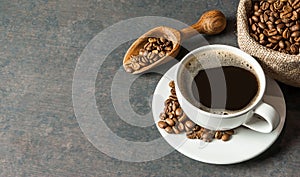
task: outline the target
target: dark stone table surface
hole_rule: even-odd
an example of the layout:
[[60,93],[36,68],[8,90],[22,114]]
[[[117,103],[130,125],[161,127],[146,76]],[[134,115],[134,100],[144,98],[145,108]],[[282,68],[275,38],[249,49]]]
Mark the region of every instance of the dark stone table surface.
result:
[[[228,24],[224,32],[218,35],[195,38],[186,41],[185,46],[196,47],[204,43],[211,44],[225,44],[238,47],[236,29],[236,12],[239,1],[223,0],[176,0],[172,1],[156,0],[137,1],[130,0],[0,0],[0,176],[156,176],[295,176],[299,176],[300,162],[300,89],[279,83],[286,101],[287,111],[285,126],[279,139],[266,151],[257,157],[243,163],[228,165],[216,165],[199,162],[191,159],[165,145],[171,152],[149,160],[147,149],[145,149],[145,156],[126,150],[132,143],[146,143],[161,137],[153,122],[148,126],[133,125],[121,119],[121,115],[113,103],[113,86],[121,101],[128,97],[125,103],[130,103],[129,108],[138,116],[148,115],[146,122],[152,120],[151,107],[151,96],[162,74],[148,73],[140,76],[133,81],[129,89],[123,88],[121,83],[115,83],[114,78],[118,72],[125,76],[122,66],[122,58],[133,39],[130,32],[136,32],[141,34],[160,21],[160,26],[169,19],[177,20],[188,25],[193,24],[203,12],[212,9],[220,9],[227,16]],[[113,135],[107,137],[104,129],[99,129],[100,134],[89,135],[102,140],[96,144],[81,131],[88,129],[82,127],[75,112],[72,88],[75,79],[85,83],[85,75],[78,79],[74,76],[76,65],[86,49],[86,56],[94,57],[88,54],[87,46],[92,41],[100,43],[100,48],[93,48],[93,52],[99,53],[98,59],[102,61],[101,66],[96,66],[94,88],[86,91],[92,94],[95,98],[98,111],[102,115],[102,120]],[[123,36],[117,34],[103,41],[97,41],[97,36],[109,36],[114,26],[129,22],[136,25],[129,26],[123,25],[125,30],[117,29]],[[104,47],[117,42],[118,45],[106,56],[101,56],[102,52],[108,50]],[[117,144],[117,138],[125,139],[129,144]],[[179,60],[186,54],[187,50],[182,49],[177,59]],[[87,68],[86,77],[95,68]],[[83,105],[78,105],[82,109],[89,109]],[[151,19],[148,27],[146,18]],[[121,42],[126,37],[127,42]],[[128,158],[131,152],[132,158]],[[137,156],[141,157],[139,162]]]

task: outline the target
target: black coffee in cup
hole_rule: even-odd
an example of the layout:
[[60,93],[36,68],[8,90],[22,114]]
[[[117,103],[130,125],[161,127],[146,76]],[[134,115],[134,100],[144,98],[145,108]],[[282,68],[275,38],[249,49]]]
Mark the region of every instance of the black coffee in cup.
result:
[[238,112],[245,109],[250,106],[257,96],[259,91],[259,83],[257,75],[251,65],[242,59],[244,56],[239,56],[230,52],[220,50],[218,51],[210,50],[204,53],[197,53],[186,63],[181,75],[183,78],[179,84],[183,95],[187,100],[195,106],[205,111],[216,114],[230,114]]
[[253,73],[246,69],[240,67],[234,66],[220,66],[222,67],[211,68],[204,70],[200,70],[194,78],[192,86],[192,91],[194,98],[198,101],[204,106],[210,109],[224,109],[230,111],[235,111],[240,110],[247,106],[252,100],[256,95],[258,91],[258,82],[256,77]]

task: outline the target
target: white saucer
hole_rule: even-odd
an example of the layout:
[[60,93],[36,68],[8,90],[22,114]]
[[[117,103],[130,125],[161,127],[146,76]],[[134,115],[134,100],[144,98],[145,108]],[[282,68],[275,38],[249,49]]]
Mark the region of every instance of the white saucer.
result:
[[169,82],[174,79],[175,68],[179,65],[177,64],[166,72],[159,82],[156,88],[153,96],[152,107],[153,115],[157,128],[165,140],[175,149],[186,156],[195,160],[207,163],[216,164],[230,164],[242,162],[250,159],[260,154],[270,147],[273,144],[280,134],[284,125],[286,114],[286,109],[284,97],[279,86],[273,79],[267,78],[267,84],[266,93],[264,97],[264,101],[274,106],[278,111],[280,115],[280,122],[277,128],[272,132],[268,134],[259,133],[248,129],[242,126],[236,129],[235,128],[235,133],[229,141],[225,142],[214,139],[211,143],[206,143],[201,140],[195,139],[188,139],[184,133],[180,134],[169,134],[157,126],[157,122],[160,120],[159,115],[163,110],[164,106],[164,102],[168,97],[170,93],[170,89],[168,85]]

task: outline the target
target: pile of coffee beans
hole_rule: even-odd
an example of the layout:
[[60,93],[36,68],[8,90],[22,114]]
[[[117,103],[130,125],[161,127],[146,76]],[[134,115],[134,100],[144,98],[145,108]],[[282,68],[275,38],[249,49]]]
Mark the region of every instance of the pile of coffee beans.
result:
[[211,142],[214,138],[223,140],[224,141],[228,141],[234,133],[234,130],[222,131],[213,131],[202,127],[196,124],[189,119],[183,111],[180,106],[177,98],[175,89],[175,85],[174,81],[170,81],[169,84],[170,89],[171,87],[169,98],[165,100],[164,105],[164,110],[160,115],[160,119],[162,119],[158,122],[158,126],[163,129],[168,133],[172,133],[179,134],[185,132],[186,132],[186,136],[191,139],[200,139],[206,142]]
[[192,130],[195,125],[192,121],[188,120],[187,116],[186,115],[182,110],[179,104],[176,94],[174,81],[172,81],[168,84],[171,88],[169,98],[165,100],[164,105],[165,105],[164,110],[160,115],[160,119],[162,119],[158,122],[158,126],[163,129],[165,129],[166,132],[171,133],[179,134],[179,133]]
[[147,41],[143,48],[140,49],[138,55],[132,55],[128,63],[126,63],[125,67],[125,71],[131,73],[138,70],[143,67],[147,66],[157,61],[163,57],[169,54],[173,48],[173,42],[169,40],[168,41],[166,37],[161,37],[157,38],[153,37],[149,37],[148,39],[147,37]]
[[230,140],[231,136],[234,134],[234,130],[219,131],[215,131],[203,128],[202,126],[199,130],[193,130],[192,132],[188,132],[187,134],[187,137],[191,139],[200,139],[206,142],[211,142],[214,138],[217,139],[222,139],[220,140],[226,141]]
[[299,21],[300,13],[300,0],[253,0],[253,4],[252,11],[249,17],[249,25],[250,35],[259,43],[267,47],[281,52],[290,54],[295,55],[299,54],[300,40],[300,19]]

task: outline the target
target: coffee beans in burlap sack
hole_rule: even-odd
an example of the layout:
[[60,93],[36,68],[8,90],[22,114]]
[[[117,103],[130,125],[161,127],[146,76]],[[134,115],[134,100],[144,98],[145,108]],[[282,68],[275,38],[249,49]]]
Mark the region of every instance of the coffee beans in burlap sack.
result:
[[[237,13],[237,21],[238,43],[239,47],[244,51],[257,59],[263,68],[267,76],[282,82],[291,86],[300,87],[300,54],[295,55],[273,49],[267,46],[262,43],[260,44],[258,40],[256,40],[254,35],[250,36],[250,31],[253,30],[249,25],[249,17],[251,18],[253,15],[253,0],[240,0]],[[273,17],[266,17],[266,19],[262,18],[261,20],[265,21],[266,25],[268,25],[269,21],[274,21]],[[299,10],[291,8],[294,11],[299,12]],[[271,42],[271,38],[264,38]],[[294,4],[294,8],[299,6]],[[254,2],[259,2],[258,0]],[[257,25],[258,29],[260,27]],[[280,18],[280,14],[278,18]],[[272,9],[269,10],[272,11]]]

